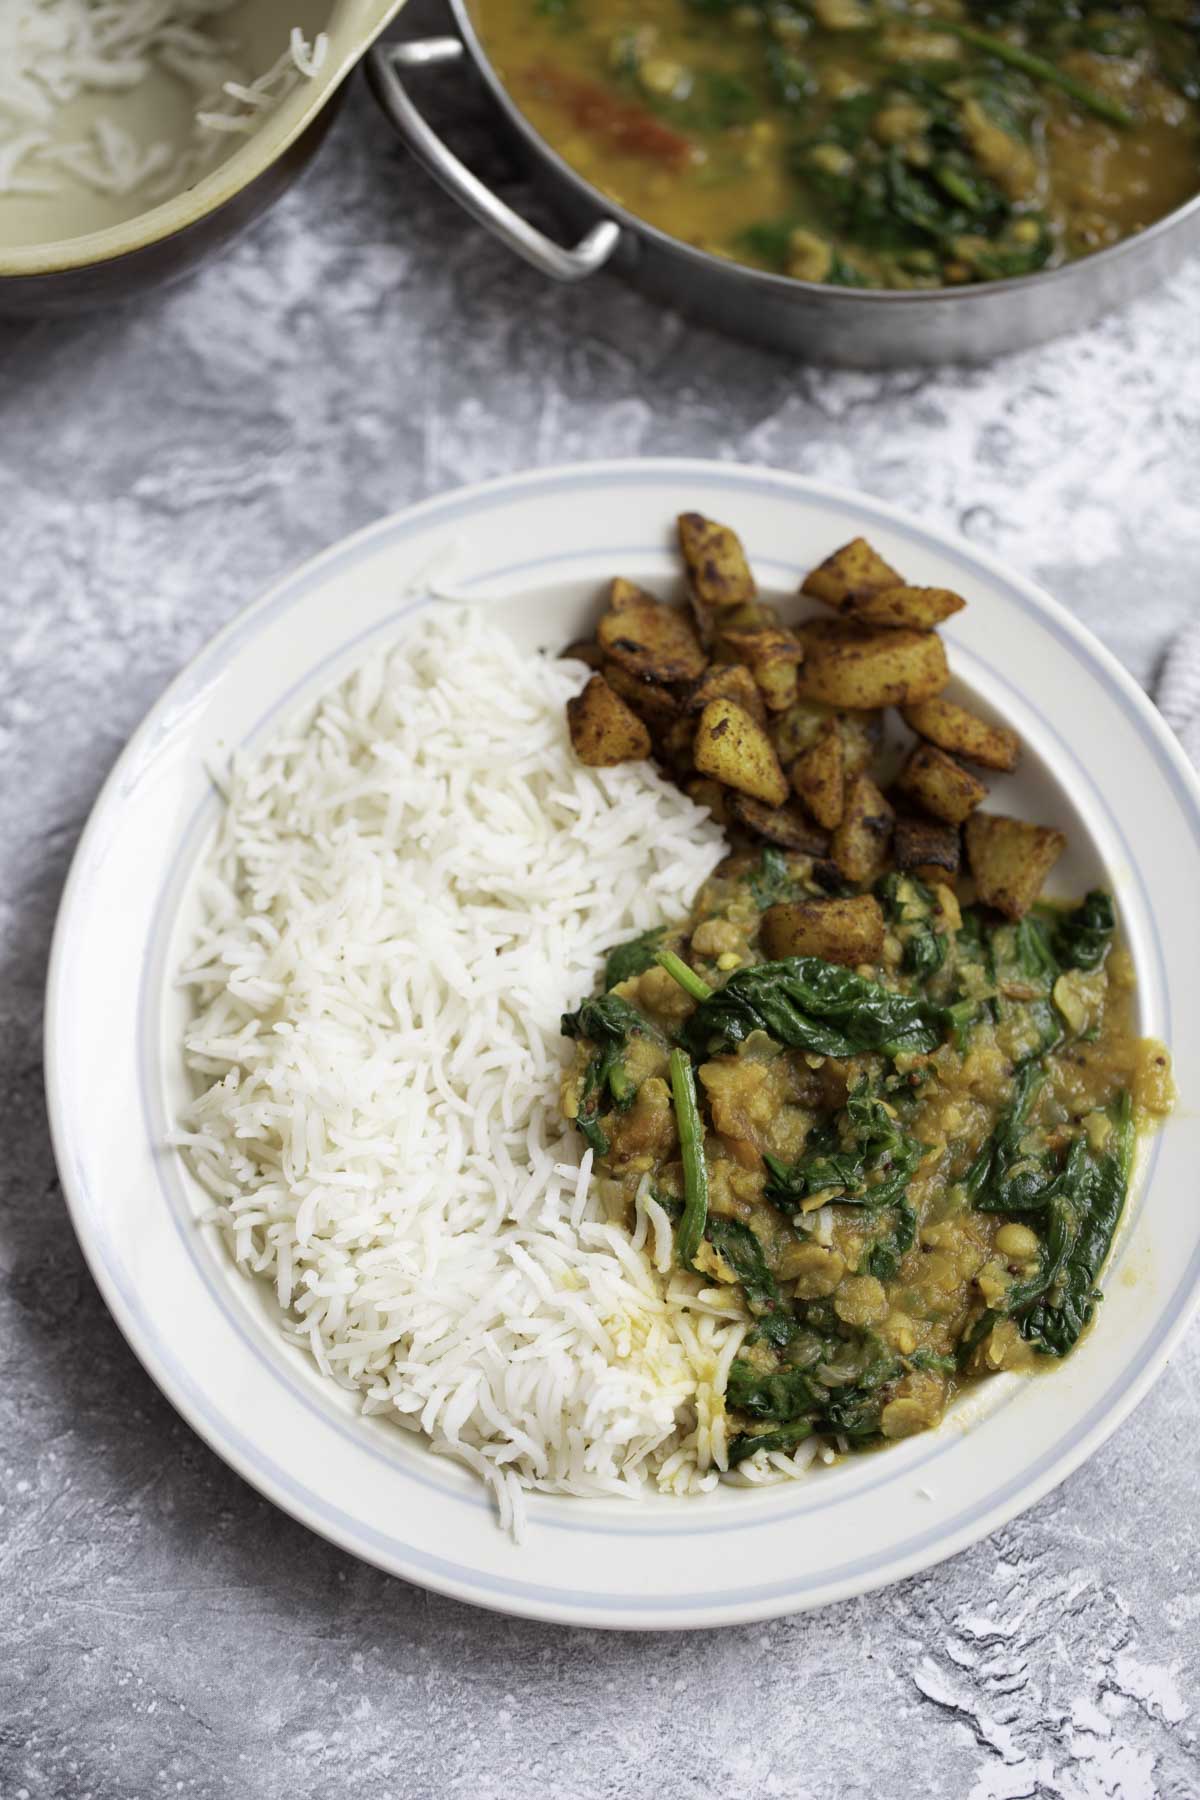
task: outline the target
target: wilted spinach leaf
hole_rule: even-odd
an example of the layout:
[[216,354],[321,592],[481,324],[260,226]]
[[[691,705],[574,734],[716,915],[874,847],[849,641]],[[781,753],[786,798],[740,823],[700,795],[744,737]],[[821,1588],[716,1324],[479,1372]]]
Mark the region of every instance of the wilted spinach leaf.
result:
[[643,973],[654,964],[656,951],[666,931],[666,927],[657,927],[607,949],[604,976],[604,986],[607,991],[636,975]]
[[738,969],[723,987],[699,1005],[685,1027],[685,1039],[694,1056],[702,1058],[731,1049],[758,1029],[787,1046],[837,1058],[874,1050],[893,1057],[902,1052],[931,1052],[941,1037],[939,1011],[920,998],[895,993],[840,966],[812,957],[798,957]]

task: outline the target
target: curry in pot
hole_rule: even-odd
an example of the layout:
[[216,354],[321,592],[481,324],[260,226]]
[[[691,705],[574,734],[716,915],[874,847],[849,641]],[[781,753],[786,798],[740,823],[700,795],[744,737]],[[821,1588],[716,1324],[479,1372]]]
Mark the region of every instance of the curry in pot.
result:
[[1092,7],[1078,0],[579,0],[478,0],[482,39],[512,97],[542,135],[585,178],[650,224],[700,249],[794,278],[846,286],[920,289],[1024,275],[1077,258],[1140,231],[1200,189],[1200,13],[1193,0],[1145,0]]

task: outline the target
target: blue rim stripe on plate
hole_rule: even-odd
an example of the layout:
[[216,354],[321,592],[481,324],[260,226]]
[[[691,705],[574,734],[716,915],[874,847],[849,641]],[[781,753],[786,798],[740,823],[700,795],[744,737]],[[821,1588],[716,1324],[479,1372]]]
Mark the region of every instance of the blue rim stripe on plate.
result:
[[[1076,654],[1085,648],[1090,670],[1138,727],[1199,843],[1200,807],[1190,770],[1126,672],[1055,604],[1032,599],[985,553],[966,552],[866,497],[858,500],[822,489],[819,484],[762,471],[675,461],[668,464],[604,464],[500,480],[465,494],[426,502],[395,520],[381,522],[329,552],[258,602],[218,636],[174,684],[117,765],[109,784],[118,795],[137,783],[139,760],[173,729],[180,705],[199,691],[265,625],[333,574],[430,523],[447,524],[468,511],[475,517],[532,489],[553,492],[636,475],[639,484],[678,486],[685,479],[814,499],[833,513],[859,521],[866,515],[971,573],[984,566],[1017,606]],[[55,1108],[55,1142],[63,1163],[76,1176],[76,1195],[98,1226],[93,1239],[110,1250],[105,1270],[154,1357],[209,1428],[210,1442],[228,1447],[231,1461],[254,1479],[254,1470],[289,1497],[292,1509],[309,1524],[326,1519],[338,1540],[353,1542],[429,1578],[431,1585],[531,1602],[562,1618],[583,1609],[608,1615],[645,1611],[660,1613],[743,1606],[788,1597],[799,1603],[816,1580],[668,1598],[576,1592],[491,1577],[415,1550],[320,1501],[259,1453],[206,1399],[150,1324],[99,1216],[81,1159],[68,1153],[72,1136]],[[1094,1431],[1157,1355],[1160,1345],[1180,1327],[1200,1266],[1199,1253],[1183,1272],[1137,1360],[1077,1424],[1070,1436],[979,1504],[878,1556],[821,1571],[821,1590],[898,1568],[940,1540],[951,1540],[981,1518],[994,1518],[1020,1491],[1033,1485]],[[62,1028],[58,1003],[51,1010],[51,1037]],[[470,585],[506,578],[502,571],[472,578]],[[398,615],[363,636],[375,636],[395,623]],[[90,833],[85,832],[78,860],[85,863]],[[65,985],[59,978],[51,997],[59,1002]],[[1153,1163],[1142,1179],[1142,1196],[1148,1189]],[[1163,981],[1164,1021],[1170,1000]],[[310,689],[312,671],[297,686]]]
[[[175,1157],[156,1162],[160,1190],[185,1249],[210,1297],[250,1352],[305,1408],[389,1467],[459,1504],[491,1512],[492,1503],[475,1480],[465,1487],[448,1468],[443,1476],[431,1459],[402,1440],[389,1449],[363,1433],[360,1422],[318,1391],[309,1373],[264,1353],[262,1324],[228,1294],[226,1282],[213,1269],[210,1243],[203,1240]],[[177,1051],[161,1043],[157,1004],[167,973],[168,940],[182,893],[191,882],[203,841],[217,825],[221,802],[210,795],[198,804],[160,886],[139,1002],[139,1070],[144,1124],[150,1143],[165,1144],[170,1125],[161,1095],[161,1071]],[[847,1490],[847,1475],[821,1476],[819,1492],[807,1483],[764,1490],[752,1517],[682,1524],[674,1511],[646,1524],[616,1516],[607,1524],[556,1516],[539,1494],[530,1496],[530,1518],[542,1528],[620,1536],[699,1535],[756,1527],[837,1505]],[[395,642],[399,622],[437,602],[416,599],[321,658],[254,722],[237,747],[249,750],[280,728],[306,695],[311,702],[326,691],[329,672],[377,638]],[[886,1471],[858,1470],[852,1486],[856,1497],[925,1470],[953,1448],[954,1438],[936,1435],[892,1452]],[[1100,801],[1094,780],[1050,719],[980,655],[960,650],[960,655],[984,670],[991,681],[1016,695],[1060,749],[1065,768]],[[1149,903],[1148,889],[1118,822],[1110,821],[1142,898],[1153,938],[1155,986],[1169,1037],[1170,1008],[1162,949]],[[539,557],[474,576],[467,586],[504,579],[517,584],[558,557]],[[1122,1233],[1125,1243],[1137,1222],[1158,1157],[1161,1139],[1155,1138]],[[654,546],[625,545],[603,552],[634,567],[654,555]],[[777,568],[793,585],[803,572],[801,564],[757,557],[756,566]],[[991,1398],[989,1417],[1019,1399],[1023,1383],[1013,1376],[1004,1399]],[[1112,1267],[1119,1268],[1123,1249],[1119,1245]],[[575,554],[594,561],[595,549]]]

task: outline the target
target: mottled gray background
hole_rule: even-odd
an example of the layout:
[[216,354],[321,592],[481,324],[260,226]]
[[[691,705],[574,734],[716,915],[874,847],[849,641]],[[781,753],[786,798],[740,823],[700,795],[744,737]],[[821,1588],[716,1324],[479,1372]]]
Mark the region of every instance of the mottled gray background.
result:
[[[182,662],[270,578],[378,514],[451,485],[536,462],[642,451],[761,460],[861,487],[963,531],[1046,583],[1150,685],[1168,640],[1193,608],[1200,560],[1200,271],[1089,336],[982,371],[886,375],[825,374],[691,330],[604,278],[574,292],[553,289],[490,243],[400,157],[361,87],[310,178],[231,256],[186,286],[121,313],[70,324],[0,326],[0,1077],[5,1125],[0,1180],[0,1800],[147,1800],[156,1795],[332,1800],[615,1800],[619,1797],[886,1800],[922,1793],[957,1800],[1198,1800],[1200,1649],[1200,1340],[1195,1333],[1146,1402],[1087,1467],[1025,1517],[967,1555],[881,1595],[805,1617],[713,1635],[615,1637],[509,1622],[404,1586],[330,1548],[260,1500],[176,1419],[111,1325],[70,1234],[47,1140],[40,1068],[40,1006],[49,933],[68,858],[94,794],[124,739]],[[530,201],[475,122],[472,148],[509,196]]]

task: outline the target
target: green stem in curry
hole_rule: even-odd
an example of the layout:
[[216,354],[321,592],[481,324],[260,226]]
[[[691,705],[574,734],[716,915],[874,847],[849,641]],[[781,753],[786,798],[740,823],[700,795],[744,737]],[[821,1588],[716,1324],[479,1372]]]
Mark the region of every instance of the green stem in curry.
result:
[[661,950],[655,953],[655,961],[670,974],[677,983],[698,1003],[709,999],[714,990],[675,953],[667,950]]
[[1135,124],[1134,115],[1124,106],[1059,69],[1048,60],[970,25],[941,19],[929,22],[940,32],[947,32],[978,49],[1046,84],[1056,86],[1094,114],[1119,127],[1128,128]]
[[676,1232],[676,1253],[681,1265],[691,1269],[704,1232],[708,1210],[708,1174],[704,1148],[704,1128],[700,1116],[691,1061],[681,1049],[675,1049],[670,1056],[670,1078],[683,1167],[684,1187],[684,1208]]

